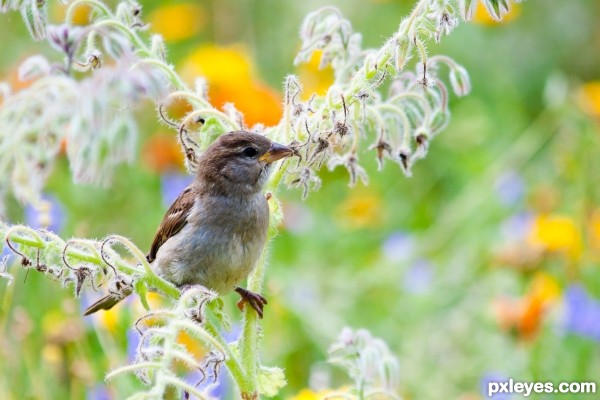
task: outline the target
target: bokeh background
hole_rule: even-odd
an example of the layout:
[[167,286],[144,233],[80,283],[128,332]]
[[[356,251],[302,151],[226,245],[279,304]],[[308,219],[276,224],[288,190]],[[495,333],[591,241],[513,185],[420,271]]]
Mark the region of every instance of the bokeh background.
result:
[[[519,381],[600,381],[600,48],[599,1],[529,1],[519,4],[500,26],[480,7],[472,23],[462,24],[440,44],[429,45],[430,54],[448,54],[469,70],[474,90],[467,98],[451,98],[452,122],[432,143],[428,157],[415,165],[412,178],[404,178],[397,165],[387,164],[381,173],[365,155],[371,185],[349,189],[345,171],[323,172],[323,187],[303,202],[295,189],[280,192],[286,214],[279,236],[272,242],[266,289],[269,303],[264,321],[263,360],[285,368],[289,383],[281,393],[281,399],[307,400],[349,383],[339,371],[325,363],[327,348],[344,326],[363,327],[387,342],[401,363],[400,390],[405,399],[483,399],[487,381],[512,378]],[[107,385],[102,380],[107,370],[126,363],[136,347],[136,336],[129,326],[143,311],[136,298],[112,310],[84,319],[80,311],[98,295],[89,290],[80,301],[72,298],[72,292],[34,272],[28,274],[15,264],[15,281],[10,287],[0,280],[0,399],[118,399],[140,387],[135,377],[122,377]],[[207,77],[214,105],[232,102],[246,115],[246,123],[276,124],[281,114],[281,83],[287,73],[299,74],[307,92],[321,92],[331,83],[331,70],[318,71],[318,60],[297,68],[291,64],[299,45],[297,32],[304,15],[325,3],[320,1],[261,1],[235,0],[142,2],[145,20],[166,38],[170,59],[188,82],[198,75]],[[35,210],[9,201],[9,222],[49,227],[64,237],[101,237],[114,232],[131,238],[146,250],[167,206],[190,179],[185,173],[174,133],[158,123],[150,103],[138,112],[142,132],[137,163],[121,166],[112,184],[106,188],[73,185],[66,158],[61,159],[47,186],[44,210]],[[364,37],[364,46],[377,47],[394,32],[413,1],[327,1],[338,7]],[[18,64],[33,53],[51,53],[46,44],[31,41],[18,13],[0,14],[0,77],[18,88],[27,84],[16,79]],[[51,21],[59,22],[65,12],[59,1],[51,1]],[[233,294],[225,299],[234,322],[240,319]],[[562,394],[530,398],[584,399],[595,396]],[[218,395],[231,398],[225,374]],[[201,356],[203,350],[184,335],[180,338]],[[75,20],[84,24],[88,16],[83,8]]]

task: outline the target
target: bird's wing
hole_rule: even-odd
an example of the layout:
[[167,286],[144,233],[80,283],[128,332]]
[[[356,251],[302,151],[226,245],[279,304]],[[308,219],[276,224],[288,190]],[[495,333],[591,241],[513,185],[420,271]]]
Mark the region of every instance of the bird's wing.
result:
[[155,260],[159,248],[171,237],[178,233],[187,223],[187,219],[193,206],[195,199],[195,197],[192,185],[190,185],[183,191],[170,207],[166,213],[156,233],[149,252],[146,257],[149,263]]

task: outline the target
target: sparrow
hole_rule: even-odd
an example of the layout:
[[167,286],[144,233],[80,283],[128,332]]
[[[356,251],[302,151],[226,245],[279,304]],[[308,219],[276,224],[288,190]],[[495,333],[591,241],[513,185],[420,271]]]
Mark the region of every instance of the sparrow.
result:
[[[238,306],[241,311],[246,303],[255,309],[259,317],[263,318],[263,308],[268,302],[263,296],[238,286],[253,270],[265,245],[269,223],[269,207],[263,189],[269,177],[272,164],[276,161],[294,154],[290,147],[273,142],[261,135],[244,131],[236,131],[221,135],[203,152],[198,161],[197,173],[193,182],[187,186],[169,208],[158,228],[146,258],[157,275],[182,289],[194,285],[201,285],[222,295],[234,290],[241,296]],[[114,293],[110,293],[89,307],[83,315],[89,315],[101,309],[108,310],[132,292],[131,287]]]

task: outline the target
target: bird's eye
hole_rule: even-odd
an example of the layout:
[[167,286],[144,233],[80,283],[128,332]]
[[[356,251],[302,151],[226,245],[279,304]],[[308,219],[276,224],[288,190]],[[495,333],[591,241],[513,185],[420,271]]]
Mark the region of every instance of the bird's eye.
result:
[[250,158],[254,157],[258,154],[258,150],[256,148],[252,147],[246,147],[242,152],[242,154],[246,157]]

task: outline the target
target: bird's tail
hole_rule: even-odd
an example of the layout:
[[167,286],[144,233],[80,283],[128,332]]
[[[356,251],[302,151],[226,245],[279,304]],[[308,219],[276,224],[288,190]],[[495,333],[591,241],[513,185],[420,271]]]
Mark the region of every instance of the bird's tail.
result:
[[118,293],[110,293],[100,299],[86,309],[83,315],[85,316],[90,315],[100,310],[109,310],[119,302],[132,293],[132,290],[129,286]]

